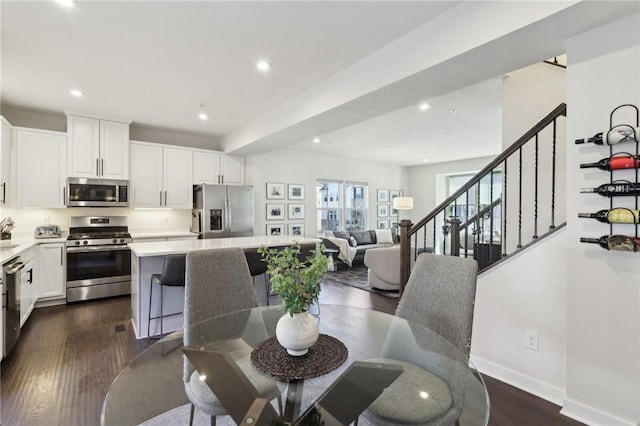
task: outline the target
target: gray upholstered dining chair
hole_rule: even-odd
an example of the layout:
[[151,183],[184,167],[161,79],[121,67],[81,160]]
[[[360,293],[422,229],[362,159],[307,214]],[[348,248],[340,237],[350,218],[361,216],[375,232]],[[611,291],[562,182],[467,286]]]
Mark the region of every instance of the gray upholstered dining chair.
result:
[[[186,277],[184,319],[185,326],[184,337],[185,346],[205,346],[213,342],[224,346],[232,355],[261,395],[269,400],[278,398],[278,409],[281,409],[281,391],[274,380],[255,372],[248,361],[252,347],[241,338],[247,325],[239,321],[237,327],[231,324],[223,329],[214,329],[204,326],[200,327],[196,324],[212,317],[254,308],[258,305],[248,266],[242,248],[193,251],[186,256]],[[200,380],[198,374],[185,357],[183,378],[186,393],[191,403],[190,425],[193,424],[194,411],[196,407],[211,417],[211,425],[216,424],[216,416],[228,413],[204,381]],[[263,338],[267,338],[265,330]]]
[[[406,370],[368,409],[363,415],[376,424],[433,424],[444,425],[457,424],[464,404],[464,388],[470,347],[478,266],[476,260],[459,257],[424,253],[419,256],[412,271],[401,300],[396,311],[396,316],[437,333],[451,343],[437,347],[424,348],[417,344],[417,334],[428,331],[405,324],[389,331],[380,361],[400,363]],[[427,398],[421,396],[420,389],[431,389]]]

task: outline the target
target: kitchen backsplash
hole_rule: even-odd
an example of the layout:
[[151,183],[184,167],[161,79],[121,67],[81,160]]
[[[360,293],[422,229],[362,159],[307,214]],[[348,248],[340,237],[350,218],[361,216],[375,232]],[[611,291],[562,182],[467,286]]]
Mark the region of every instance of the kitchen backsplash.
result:
[[14,232],[34,232],[35,226],[49,224],[58,224],[62,230],[69,230],[69,217],[74,216],[127,216],[129,230],[158,229],[177,230],[184,231],[189,229],[191,222],[191,210],[138,210],[122,208],[78,208],[56,209],[22,209],[0,208],[0,217],[11,216],[15,222]]

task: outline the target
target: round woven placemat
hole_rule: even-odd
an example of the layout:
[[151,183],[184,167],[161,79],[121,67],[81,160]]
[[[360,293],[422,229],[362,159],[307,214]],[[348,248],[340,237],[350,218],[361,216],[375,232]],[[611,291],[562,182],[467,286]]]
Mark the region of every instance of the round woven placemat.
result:
[[345,345],[337,339],[331,336],[320,334],[317,342],[309,349],[308,353],[302,356],[290,356],[278,342],[275,336],[260,343],[254,348],[251,354],[251,361],[254,367],[262,372],[281,379],[296,380],[314,378],[328,373],[338,368],[347,359],[348,351]]

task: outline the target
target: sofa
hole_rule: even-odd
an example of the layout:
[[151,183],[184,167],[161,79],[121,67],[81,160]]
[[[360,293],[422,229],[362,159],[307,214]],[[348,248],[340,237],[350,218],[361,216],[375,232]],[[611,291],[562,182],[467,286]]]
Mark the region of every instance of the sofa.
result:
[[[372,287],[383,290],[399,290],[400,284],[400,247],[396,244],[395,246],[375,248],[366,251],[364,258],[364,263],[368,270],[368,282]],[[413,268],[414,262],[414,256],[410,256],[411,262],[411,268]]]
[[365,254],[368,250],[373,248],[390,247],[399,243],[398,237],[396,233],[389,229],[383,229],[379,230],[355,231],[328,231],[322,239],[325,247],[329,249],[338,250],[338,259],[348,266],[364,263]]

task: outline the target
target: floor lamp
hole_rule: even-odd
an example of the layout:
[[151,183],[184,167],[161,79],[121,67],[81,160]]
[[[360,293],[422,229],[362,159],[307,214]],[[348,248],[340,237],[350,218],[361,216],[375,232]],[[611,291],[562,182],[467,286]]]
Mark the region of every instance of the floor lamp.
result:
[[[399,210],[413,210],[413,197],[405,196],[403,190],[401,189],[398,197],[393,198],[393,207],[396,211],[396,226],[399,226]],[[398,229],[395,230],[398,232]]]

